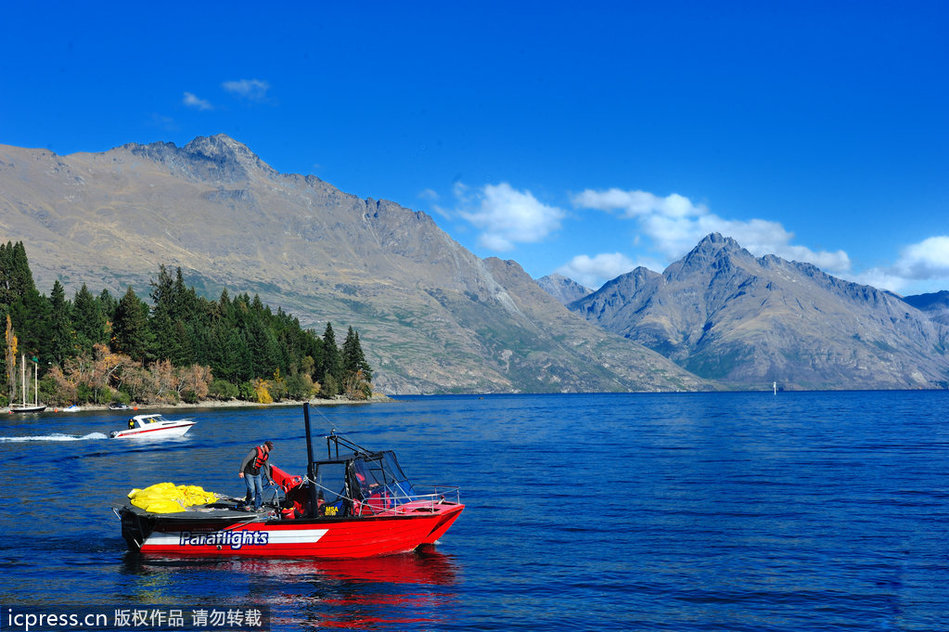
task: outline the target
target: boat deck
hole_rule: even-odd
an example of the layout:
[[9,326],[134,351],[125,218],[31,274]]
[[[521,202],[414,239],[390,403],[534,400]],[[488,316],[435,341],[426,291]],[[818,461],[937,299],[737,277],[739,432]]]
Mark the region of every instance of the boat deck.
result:
[[243,502],[236,499],[226,499],[226,500],[207,505],[197,505],[186,508],[179,512],[167,513],[159,513],[149,512],[130,503],[126,503],[122,508],[140,517],[159,518],[164,521],[169,520],[202,521],[268,519],[275,510],[272,506],[265,505],[258,511],[249,511],[241,509]]

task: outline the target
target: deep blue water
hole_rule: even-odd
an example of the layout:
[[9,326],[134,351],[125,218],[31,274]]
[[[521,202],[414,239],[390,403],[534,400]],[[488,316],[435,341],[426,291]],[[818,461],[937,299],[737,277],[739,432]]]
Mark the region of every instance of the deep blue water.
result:
[[150,563],[128,553],[111,507],[131,489],[163,481],[197,484],[218,492],[243,494],[237,464],[252,445],[268,438],[276,443],[273,460],[286,470],[303,473],[305,457],[301,408],[192,411],[199,423],[183,441],[138,445],[103,438],[126,418],[107,412],[0,419],[0,484],[3,506],[0,540],[0,602],[4,605],[270,605],[273,630],[308,630],[339,627],[386,630],[516,629],[743,630],[949,630],[949,396],[947,392],[470,396],[404,398],[392,403],[312,409],[312,419],[319,435],[334,427],[369,448],[395,448],[406,471],[416,482],[460,484],[466,511],[432,552],[355,562],[239,560]]

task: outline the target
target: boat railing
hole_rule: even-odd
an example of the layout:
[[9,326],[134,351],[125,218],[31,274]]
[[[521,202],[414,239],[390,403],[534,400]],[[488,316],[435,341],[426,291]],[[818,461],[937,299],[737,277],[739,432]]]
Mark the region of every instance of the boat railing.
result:
[[422,512],[436,512],[443,505],[449,504],[454,505],[460,504],[460,488],[456,486],[434,486],[434,492],[430,494],[419,494],[415,493],[407,494],[388,494],[384,491],[377,494],[371,494],[366,498],[354,501],[353,511],[354,515],[403,515]]
[[395,515],[406,515],[411,513],[428,512],[434,513],[444,504],[456,505],[460,504],[460,490],[459,486],[437,485],[433,486],[433,493],[429,494],[406,493],[388,487],[370,494],[366,497],[360,499],[352,498],[337,492],[305,477],[306,481],[339,499],[345,500],[350,506],[352,516]]

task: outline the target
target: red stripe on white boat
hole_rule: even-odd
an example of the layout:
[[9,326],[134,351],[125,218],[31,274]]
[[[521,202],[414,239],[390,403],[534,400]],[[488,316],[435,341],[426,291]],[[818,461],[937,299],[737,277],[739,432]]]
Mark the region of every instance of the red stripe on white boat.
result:
[[187,424],[181,424],[173,426],[166,426],[158,428],[139,430],[127,430],[119,432],[118,437],[122,437],[164,430],[174,430],[182,428],[187,428],[195,424],[194,422]]

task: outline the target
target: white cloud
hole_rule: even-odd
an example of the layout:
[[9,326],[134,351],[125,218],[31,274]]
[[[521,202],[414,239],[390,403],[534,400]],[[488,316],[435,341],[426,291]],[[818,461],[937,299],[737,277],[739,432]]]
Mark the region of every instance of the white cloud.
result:
[[705,214],[709,211],[702,205],[695,205],[687,198],[675,193],[663,198],[648,192],[638,190],[632,191],[625,191],[615,187],[605,191],[586,190],[577,195],[573,196],[573,204],[578,207],[610,211],[619,210],[625,218],[631,218],[654,214],[659,214],[670,217],[681,217],[696,216]]
[[906,279],[895,275],[887,269],[883,268],[872,268],[850,278],[854,282],[899,293],[909,283]]
[[265,101],[270,86],[267,81],[256,79],[243,79],[232,81],[226,81],[222,83],[223,89],[242,98],[253,101]]
[[507,183],[486,186],[473,192],[461,183],[456,183],[454,193],[463,206],[476,206],[475,210],[461,210],[457,213],[481,231],[478,241],[482,247],[495,251],[505,251],[513,249],[515,243],[537,243],[559,228],[565,213],[561,209],[541,203],[528,191],[517,191]]
[[894,292],[901,292],[907,289],[930,285],[940,285],[942,290],[949,281],[949,236],[934,236],[903,248],[897,261],[892,266],[869,269],[856,277],[859,282],[887,289]]
[[717,232],[733,238],[755,255],[775,254],[784,258],[812,263],[831,273],[842,274],[850,270],[850,261],[846,252],[839,250],[834,252],[818,251],[790,243],[794,236],[779,223],[762,219],[740,220],[727,220],[712,213],[704,205],[692,203],[687,197],[676,194],[662,197],[643,191],[625,191],[614,188],[604,191],[587,190],[571,198],[575,206],[611,212],[619,211],[623,218],[636,219],[645,235],[651,239],[653,247],[665,256],[668,263],[684,255],[709,233]]
[[591,257],[587,255],[580,255],[573,257],[571,261],[557,269],[556,272],[574,280],[589,288],[595,289],[600,287],[605,281],[615,278],[632,270],[637,266],[633,261],[622,253],[603,253]]
[[182,101],[185,106],[195,109],[202,110],[211,110],[214,108],[209,101],[200,98],[190,92],[184,92]]
[[902,277],[915,280],[944,279],[949,278],[949,236],[935,236],[926,239],[919,243],[908,246],[902,250],[900,258],[894,266],[895,271]]

